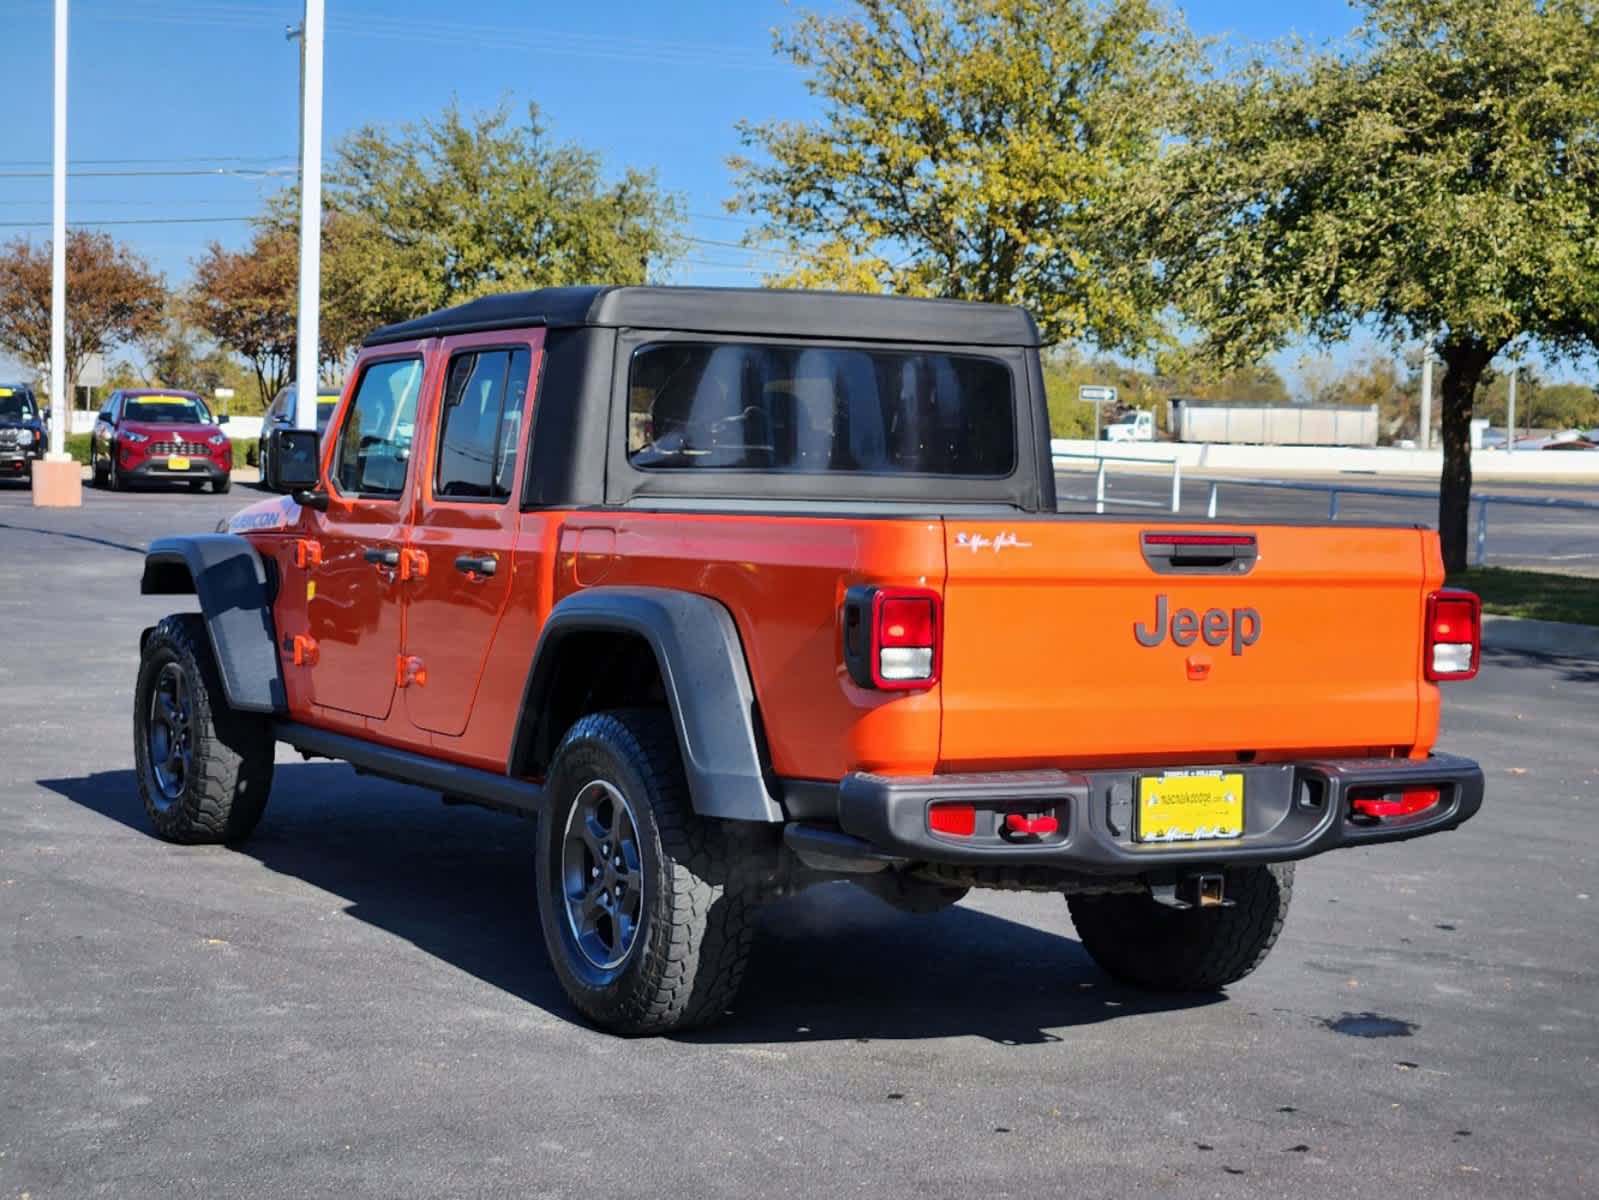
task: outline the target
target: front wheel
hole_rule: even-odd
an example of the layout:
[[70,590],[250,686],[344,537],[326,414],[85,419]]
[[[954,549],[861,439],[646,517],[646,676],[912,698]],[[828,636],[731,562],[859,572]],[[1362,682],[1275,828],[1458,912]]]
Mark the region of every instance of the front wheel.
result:
[[583,716],[566,734],[553,759],[547,779],[548,805],[539,822],[537,866],[541,923],[550,958],[561,985],[580,1012],[598,1025],[624,1035],[662,1034],[712,1022],[722,1015],[739,987],[753,937],[756,909],[752,890],[737,882],[736,836],[727,822],[701,817],[692,810],[672,723],[666,714],[652,710],[619,710]]
[[1106,972],[1125,983],[1152,990],[1173,992],[1218,990],[1246,976],[1263,962],[1282,930],[1291,898],[1294,873],[1293,864],[1233,868],[1225,872],[1225,895],[1234,902],[1228,907],[1177,909],[1158,903],[1146,894],[1119,893],[1068,897],[1069,910],[1084,948]]
[[212,489],[215,494],[225,494],[231,489],[231,474],[216,477],[212,482]]
[[149,633],[144,645],[135,691],[134,730],[136,773],[146,812],[156,833],[165,840],[189,844],[238,842],[249,834],[261,817],[272,783],[274,741],[268,720],[257,715],[237,712],[228,706],[204,620],[198,613],[170,615]]

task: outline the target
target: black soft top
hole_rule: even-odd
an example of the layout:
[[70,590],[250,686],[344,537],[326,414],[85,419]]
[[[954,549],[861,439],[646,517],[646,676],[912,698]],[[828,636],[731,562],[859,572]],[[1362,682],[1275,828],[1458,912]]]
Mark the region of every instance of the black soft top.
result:
[[510,293],[486,297],[375,331],[363,343],[369,346],[466,333],[540,325],[552,328],[589,326],[652,329],[727,335],[756,335],[942,344],[1035,347],[1040,344],[1037,328],[1025,309],[959,301],[792,290],[642,286],[574,286]]

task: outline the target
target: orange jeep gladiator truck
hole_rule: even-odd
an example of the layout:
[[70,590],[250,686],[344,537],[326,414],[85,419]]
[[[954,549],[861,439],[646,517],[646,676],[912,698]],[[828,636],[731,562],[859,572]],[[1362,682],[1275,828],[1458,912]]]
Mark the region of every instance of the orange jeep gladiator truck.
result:
[[285,495],[242,510],[214,534],[161,540],[148,549],[142,591],[196,596],[199,612],[170,616],[143,634],[134,715],[138,781],[155,831],[174,842],[234,842],[251,833],[269,796],[276,744],[536,820],[538,900],[550,961],[577,1010],[623,1034],[658,1033],[715,1020],[732,1002],[763,899],[819,881],[850,880],[906,911],[935,911],[977,887],[1061,892],[1086,949],[1114,977],[1153,989],[1221,989],[1259,964],[1283,927],[1295,859],[1456,828],[1480,808],[1484,779],[1476,763],[1435,752],[1440,682],[1476,673],[1480,617],[1475,596],[1446,589],[1436,535],[1422,528],[1122,518],[1058,513],[1037,329],[1023,310],[965,303],[782,291],[586,286],[495,296],[376,331],[365,343],[327,432],[279,429],[270,452]]

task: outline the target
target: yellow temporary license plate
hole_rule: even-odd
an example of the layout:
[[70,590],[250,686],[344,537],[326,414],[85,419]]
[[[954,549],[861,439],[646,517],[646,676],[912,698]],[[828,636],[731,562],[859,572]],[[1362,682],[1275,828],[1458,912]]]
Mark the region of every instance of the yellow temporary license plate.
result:
[[190,469],[190,458],[178,456],[168,457],[167,465],[168,469],[174,471],[186,471]]
[[1140,779],[1136,837],[1140,842],[1175,842],[1234,838],[1242,835],[1244,824],[1243,794],[1244,778],[1241,773],[1213,770],[1170,771]]

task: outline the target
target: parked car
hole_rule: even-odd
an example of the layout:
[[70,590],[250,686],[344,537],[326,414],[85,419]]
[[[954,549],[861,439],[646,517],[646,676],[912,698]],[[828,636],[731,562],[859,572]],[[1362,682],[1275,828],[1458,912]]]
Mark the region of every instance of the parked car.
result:
[[196,492],[209,482],[216,493],[227,492],[231,486],[232,444],[220,424],[227,418],[214,416],[199,396],[189,392],[167,389],[118,389],[99,410],[91,438],[91,465],[94,484],[116,490],[135,482],[165,482],[183,479]]
[[662,1033],[719,1019],[732,1003],[765,900],[819,882],[849,880],[906,912],[935,912],[977,887],[1063,894],[1084,947],[1113,977],[1153,990],[1218,991],[1263,962],[1284,924],[1296,859],[1452,830],[1480,809],[1485,779],[1476,762],[1436,751],[1441,681],[1471,678],[1479,665],[1480,604],[1446,587],[1437,533],[1416,527],[1083,516],[1057,511],[1038,329],[1021,309],[943,301],[791,291],[569,287],[487,298],[372,333],[326,445],[309,429],[274,432],[278,478],[294,494],[257,502],[212,534],[156,540],[144,560],[144,594],[195,594],[197,603],[143,633],[133,708],[137,784],[156,834],[177,842],[237,843],[256,826],[273,784],[275,742],[497,810],[536,817],[537,906],[552,967],[576,1011],[622,1034]]
[[[281,491],[274,479],[271,452],[272,432],[280,428],[294,428],[296,423],[296,385],[290,384],[280,389],[265,414],[258,449],[258,459],[261,487],[268,490]],[[324,432],[341,396],[340,389],[332,388],[317,392],[316,427],[319,434]]]
[[30,388],[23,384],[0,385],[0,479],[30,479],[32,463],[43,456],[48,439],[46,422]]

